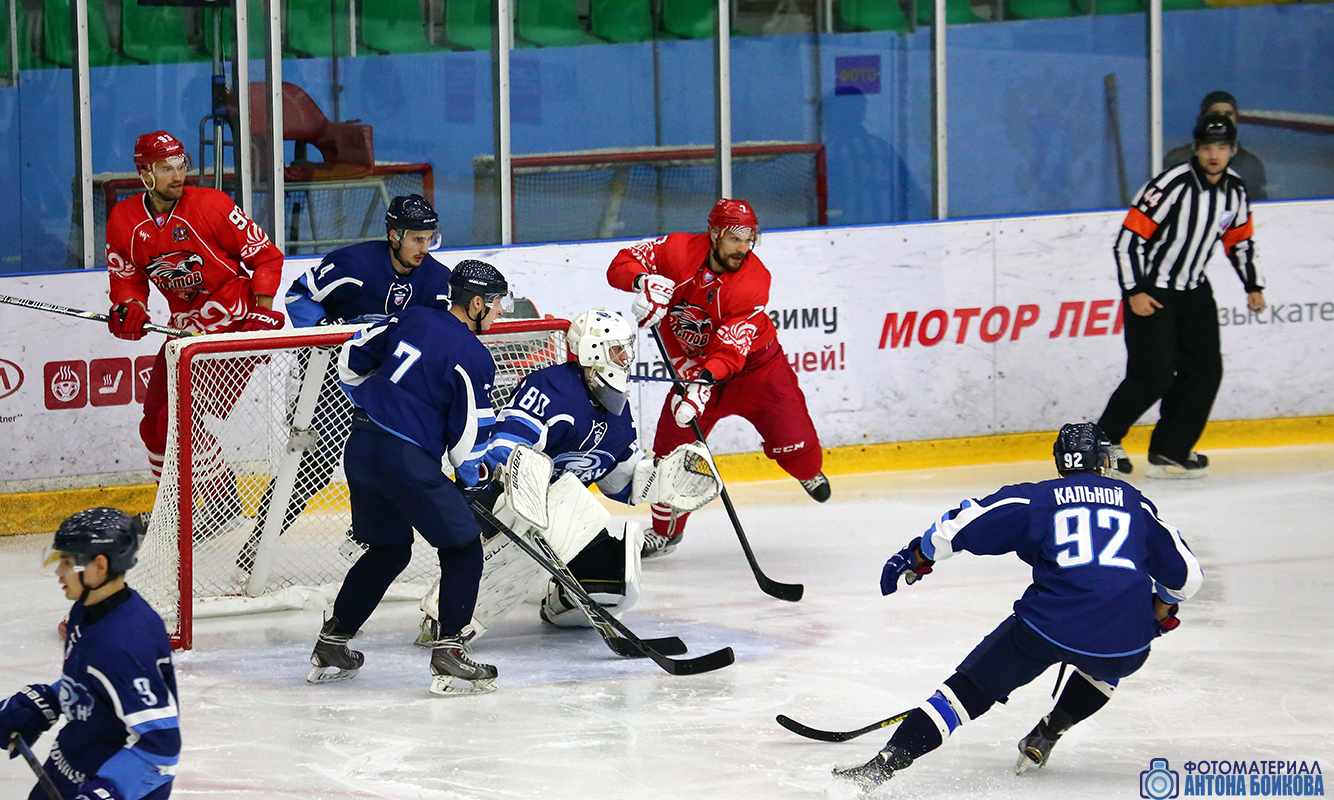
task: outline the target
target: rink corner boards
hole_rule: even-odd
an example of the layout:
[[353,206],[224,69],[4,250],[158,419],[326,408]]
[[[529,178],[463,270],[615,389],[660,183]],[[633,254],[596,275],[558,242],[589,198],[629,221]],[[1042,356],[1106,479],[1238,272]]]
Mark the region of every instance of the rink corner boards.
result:
[[[1046,460],[1050,458],[1054,431],[833,447],[825,449],[824,470],[827,475],[837,475]],[[67,515],[90,507],[113,506],[133,514],[152,509],[156,487],[152,484],[140,484],[0,494],[0,535],[53,532]],[[1247,448],[1334,444],[1334,415],[1292,418],[1210,421],[1198,446],[1202,451]],[[786,476],[775,463],[759,452],[716,456],[724,480],[737,483],[780,479]],[[1122,443],[1132,455],[1146,453],[1151,426],[1134,427]]]

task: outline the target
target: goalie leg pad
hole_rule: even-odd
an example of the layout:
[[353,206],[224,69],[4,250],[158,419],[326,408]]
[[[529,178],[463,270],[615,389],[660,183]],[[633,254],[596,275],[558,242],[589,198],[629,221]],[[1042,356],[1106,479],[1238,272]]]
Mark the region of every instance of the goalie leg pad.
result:
[[[501,534],[483,542],[483,571],[478,590],[478,596],[471,620],[462,633],[470,640],[477,638],[530,596],[541,584],[542,568],[507,537]],[[438,637],[438,583],[423,596],[420,605],[424,615],[416,644],[427,649]]]
[[562,561],[568,562],[583,550],[609,523],[611,516],[592,493],[573,474],[566,472],[550,488],[548,495],[548,509],[549,525],[542,534]]
[[[639,595],[640,567],[640,551],[643,545],[643,532],[639,522],[628,521],[615,537],[603,532],[569,564],[572,574],[579,579],[582,587],[599,603],[618,617],[635,604]],[[592,622],[556,581],[550,579],[541,610],[541,619],[561,627],[591,627]]]

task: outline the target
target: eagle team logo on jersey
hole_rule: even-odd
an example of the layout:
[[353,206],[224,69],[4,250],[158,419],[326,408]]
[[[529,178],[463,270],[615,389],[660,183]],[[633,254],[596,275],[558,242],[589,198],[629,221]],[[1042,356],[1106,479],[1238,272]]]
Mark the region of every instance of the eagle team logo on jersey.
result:
[[387,295],[386,300],[385,313],[392,314],[402,310],[406,307],[412,295],[413,289],[412,285],[408,283],[396,283],[392,284]]
[[149,277],[163,293],[174,292],[185,302],[192,301],[202,289],[203,277],[203,260],[199,254],[187,251],[176,251],[158,257],[145,268]]
[[690,355],[695,355],[702,351],[712,338],[713,328],[712,320],[706,309],[686,303],[681,303],[671,309],[669,317],[671,331],[679,340]]

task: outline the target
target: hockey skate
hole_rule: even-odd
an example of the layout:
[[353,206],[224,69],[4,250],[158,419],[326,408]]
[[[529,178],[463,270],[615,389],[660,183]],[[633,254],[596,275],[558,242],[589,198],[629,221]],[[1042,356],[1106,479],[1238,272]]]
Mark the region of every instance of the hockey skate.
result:
[[1055,744],[1069,727],[1069,716],[1058,708],[1037,724],[1031,732],[1018,743],[1020,754],[1016,764],[1016,774],[1022,774],[1029,769],[1040,769],[1045,766]]
[[456,635],[437,640],[433,644],[430,668],[434,677],[430,689],[431,693],[442,696],[450,696],[487,693],[495,690],[495,680],[498,674],[496,667],[476,662],[469,658],[467,646],[461,635]]
[[1208,476],[1208,456],[1192,451],[1186,459],[1180,462],[1154,453],[1149,453],[1148,457],[1149,465],[1146,471],[1147,477],[1154,478],[1181,479],[1190,479]]
[[799,481],[802,486],[811,498],[820,503],[826,502],[829,498],[831,494],[830,482],[822,471],[812,479]]
[[1133,470],[1133,466],[1128,455],[1124,449],[1120,444],[1113,444],[1110,449],[1110,469],[1115,472],[1126,475],[1132,474]]
[[205,542],[223,535],[237,528],[244,520],[242,507],[233,485],[221,498],[207,503],[195,510],[193,521],[193,539],[195,543]]
[[661,535],[652,530],[645,530],[641,554],[641,560],[659,557],[673,552],[683,538],[683,534],[678,534],[670,537]]
[[896,772],[910,766],[913,760],[893,747],[888,746],[865,764],[841,769],[837,768],[833,770],[834,777],[859,789],[864,794],[872,792],[891,779]]
[[356,675],[364,662],[364,657],[361,652],[350,649],[346,644],[354,635],[337,631],[337,619],[332,617],[325,621],[310,658],[312,669],[307,677],[308,682],[314,683],[331,682],[349,679]]

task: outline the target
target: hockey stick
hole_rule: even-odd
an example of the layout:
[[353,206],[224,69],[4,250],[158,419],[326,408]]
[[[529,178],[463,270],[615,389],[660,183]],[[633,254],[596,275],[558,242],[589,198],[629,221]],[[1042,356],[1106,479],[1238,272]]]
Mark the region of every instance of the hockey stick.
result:
[[[720,492],[721,496],[745,555],[759,586],[766,594],[783,600],[795,602],[801,600],[805,587],[801,584],[790,584],[778,582],[766,576],[758,564],[726,489],[719,476]],[[652,328],[652,333],[672,378],[678,385],[688,383],[681,380],[675,365],[671,359],[656,323]],[[697,419],[692,419],[690,424],[697,441],[707,446],[704,435]]]
[[[557,565],[548,554],[544,554],[518,534],[505,525],[480,503],[474,502],[470,504],[475,513],[485,522],[503,533],[548,572],[565,590],[571,597],[578,599],[591,616],[614,629],[626,646],[651,659],[667,672],[674,675],[692,675],[716,670],[734,663],[735,657],[730,647],[692,659],[673,659],[653,648],[650,643],[638,637],[592,598],[568,572]],[[620,654],[612,643],[615,639],[607,639],[609,646]]]
[[[97,321],[106,322],[110,319],[107,314],[83,310],[4,295],[0,295],[0,303],[8,304],[52,313]],[[184,337],[198,335],[194,332],[157,325],[153,323],[147,323],[143,326],[145,331],[164,334],[175,337]]]
[[804,737],[817,740],[831,742],[843,742],[874,731],[896,724],[906,718],[912,712],[909,710],[872,724],[852,731],[826,731],[812,728],[781,714],[777,715],[776,720],[780,725],[792,732]]
[[705,381],[695,380],[673,379],[671,378],[630,374],[627,379],[634,381],[649,382],[663,382],[677,384],[712,385]]
[[62,796],[51,778],[45,771],[27,744],[22,738],[18,732],[14,732],[11,737],[11,748],[17,748],[36,776],[38,783],[50,800],[62,800]]

